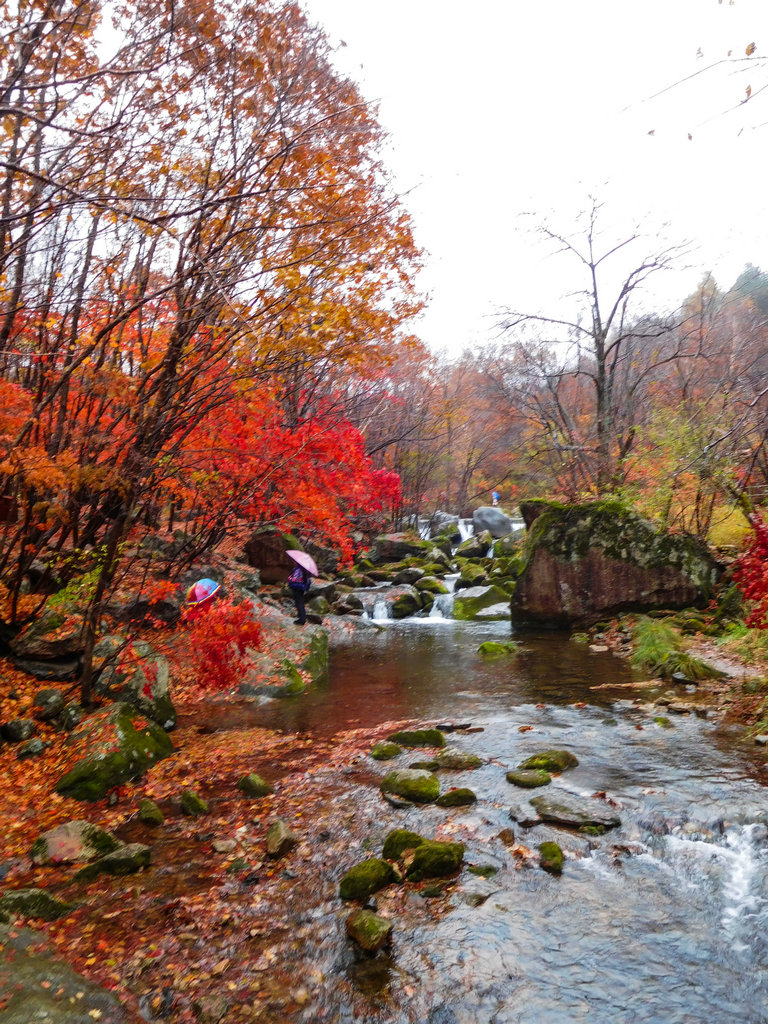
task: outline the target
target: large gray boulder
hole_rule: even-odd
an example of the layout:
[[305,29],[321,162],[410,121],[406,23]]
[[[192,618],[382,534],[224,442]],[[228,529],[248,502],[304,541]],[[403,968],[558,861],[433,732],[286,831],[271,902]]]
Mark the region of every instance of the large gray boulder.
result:
[[528,528],[523,565],[511,602],[512,616],[515,621],[557,627],[585,626],[623,612],[703,606],[709,602],[722,569],[703,542],[689,535],[675,535],[664,532],[617,501],[607,500],[574,505],[563,505],[541,501],[524,502],[520,507]]
[[481,506],[473,512],[474,533],[478,534],[484,531],[489,531],[494,538],[504,537],[512,531],[512,523],[508,516],[499,509],[491,506]]
[[369,554],[369,559],[372,563],[377,564],[398,562],[410,556],[425,557],[427,550],[431,550],[433,545],[409,534],[401,533],[381,535],[376,538]]
[[[166,730],[172,730],[176,723],[177,716],[170,694],[169,662],[144,641],[135,641],[128,652],[120,650],[124,643],[121,637],[109,636],[101,639],[94,649],[95,666],[104,668],[96,684],[97,693],[130,704],[146,717],[162,726]],[[109,660],[114,657],[118,660],[113,665]]]

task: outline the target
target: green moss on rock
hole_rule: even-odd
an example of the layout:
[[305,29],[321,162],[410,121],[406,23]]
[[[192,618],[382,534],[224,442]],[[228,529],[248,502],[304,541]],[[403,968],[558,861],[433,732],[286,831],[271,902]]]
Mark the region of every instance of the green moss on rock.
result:
[[538,847],[540,855],[540,865],[544,871],[554,874],[561,874],[563,866],[563,851],[557,843],[553,842],[543,842]]
[[394,733],[387,737],[388,741],[399,744],[404,747],[436,747],[441,748],[446,746],[446,740],[444,735],[440,730],[427,728],[418,730],[405,730]]
[[342,900],[366,900],[371,895],[396,879],[396,874],[391,864],[384,860],[376,858],[370,858],[351,868],[342,878],[339,885],[339,895]]
[[547,785],[551,782],[551,776],[548,771],[541,769],[519,769],[507,772],[506,777],[507,781],[513,785],[522,788],[536,788]]
[[142,719],[133,708],[121,703],[109,711],[90,716],[70,738],[70,742],[80,742],[90,752],[73,766],[56,784],[56,792],[61,795],[89,801],[101,799],[113,788],[127,781],[138,778],[156,762],[172,753],[174,748],[166,732],[157,723]]
[[252,798],[259,798],[273,793],[274,789],[269,783],[256,773],[252,773],[241,776],[237,784],[237,789],[246,796]]
[[397,743],[391,742],[383,741],[375,744],[370,753],[370,755],[373,759],[381,761],[393,759],[402,753],[402,749]]
[[73,904],[58,900],[45,890],[38,888],[24,888],[16,890],[5,891],[0,898],[0,918],[6,919],[11,916],[18,916],[49,921],[53,921],[70,913],[75,909]]
[[393,794],[416,803],[430,803],[435,801],[439,795],[439,783],[436,776],[427,771],[412,769],[401,769],[389,773],[382,781],[380,785],[381,792],[387,794]]
[[396,829],[389,833],[385,840],[382,852],[382,857],[387,860],[398,860],[405,849],[414,849],[419,845],[425,841],[419,834],[409,830],[403,829]]
[[448,791],[440,796],[435,802],[437,806],[444,807],[454,807],[470,805],[477,802],[477,796],[470,788],[457,788]]
[[463,859],[465,849],[464,844],[426,840],[415,849],[413,859],[407,871],[407,876],[410,881],[417,882],[427,878],[436,878],[449,876],[455,873],[460,869]]
[[536,769],[548,772],[561,772],[578,765],[579,761],[574,755],[567,751],[554,749],[545,751],[532,755],[517,767],[522,770],[531,769]]
[[209,807],[206,801],[201,798],[194,790],[184,790],[181,797],[180,804],[181,812],[185,815],[191,817],[198,817],[209,813]]
[[163,824],[165,820],[164,816],[160,808],[155,802],[148,798],[144,798],[139,802],[138,809],[138,816],[140,821],[147,826],[157,827]]
[[364,950],[369,953],[376,952],[390,941],[394,923],[369,910],[363,909],[353,914],[347,919],[345,927],[348,935]]
[[506,642],[484,641],[478,648],[478,653],[485,657],[491,658],[517,654],[520,651],[519,644],[513,641]]

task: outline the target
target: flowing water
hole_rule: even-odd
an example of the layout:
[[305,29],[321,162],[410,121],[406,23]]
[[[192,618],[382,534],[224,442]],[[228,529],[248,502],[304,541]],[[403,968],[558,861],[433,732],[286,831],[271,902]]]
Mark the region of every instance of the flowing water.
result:
[[[286,1020],[384,1024],[642,1024],[767,1024],[768,1015],[768,801],[760,779],[767,774],[751,748],[697,715],[672,716],[672,729],[654,723],[654,712],[632,705],[633,691],[592,690],[593,685],[631,681],[629,667],[608,653],[594,653],[558,635],[522,635],[520,655],[487,661],[476,652],[482,640],[510,638],[508,623],[468,624],[425,618],[362,632],[333,652],[329,680],[305,696],[259,709],[262,724],[329,737],[345,730],[397,719],[470,725],[479,731],[452,731],[449,743],[484,757],[484,767],[467,773],[440,772],[441,789],[469,785],[479,798],[469,809],[393,808],[381,799],[375,783],[393,764],[369,762],[350,772],[313,825],[324,840],[313,849],[319,880],[314,898],[300,906],[288,900],[285,913],[302,939],[280,948],[288,969],[310,980]],[[466,872],[440,898],[428,899],[402,888],[400,897],[379,896],[376,903],[396,921],[392,949],[371,959],[357,957],[342,928],[347,912],[337,897],[338,879],[397,826],[466,843],[466,864],[496,869],[487,879]],[[525,807],[532,793],[507,784],[504,773],[535,751],[553,747],[571,750],[580,764],[553,781],[551,788],[586,796],[602,790],[617,806],[623,826],[599,838],[542,826],[525,829],[510,817],[510,808]],[[534,851],[545,838],[558,840],[567,855],[561,877],[547,874],[532,860],[524,864],[500,834],[512,828],[516,841]]]

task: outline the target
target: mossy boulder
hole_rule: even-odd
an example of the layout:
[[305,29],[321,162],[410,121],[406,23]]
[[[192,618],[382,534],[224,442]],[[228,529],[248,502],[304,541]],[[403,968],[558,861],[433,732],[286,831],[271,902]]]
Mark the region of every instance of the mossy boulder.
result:
[[112,789],[127,781],[139,778],[154,764],[173,753],[173,745],[167,733],[156,723],[143,718],[130,706],[119,703],[109,710],[91,715],[68,737],[66,749],[72,764],[56,785],[56,792],[61,795],[91,801],[101,799]]
[[116,850],[122,845],[112,834],[89,822],[82,820],[73,820],[54,827],[41,834],[31,847],[30,854],[33,863],[37,865],[82,862],[86,862],[99,858]]
[[[124,638],[117,636],[108,636],[99,641],[94,648],[94,663],[96,668],[105,666],[96,686],[98,694],[132,705],[147,718],[159,724],[166,730],[173,729],[178,718],[170,695],[170,677],[168,660],[145,641],[136,641],[131,645],[131,660],[120,660],[119,650],[125,643]],[[118,659],[116,664],[110,664],[107,660],[114,657]]]
[[402,747],[393,742],[383,741],[375,744],[369,755],[376,760],[384,761],[392,759],[398,756],[402,753]]
[[422,609],[423,603],[421,598],[415,590],[411,591],[404,593],[397,597],[392,604],[390,609],[392,618],[398,620],[412,616]]
[[573,505],[539,501],[523,502],[520,508],[529,529],[524,550],[525,561],[512,598],[512,609],[514,621],[560,627],[591,624],[628,611],[645,611],[662,608],[675,609],[708,604],[722,570],[704,543],[693,536],[666,533],[614,499]]
[[136,843],[122,845],[115,851],[84,867],[75,874],[74,881],[86,883],[103,874],[120,877],[135,873],[149,866],[151,859],[151,848],[143,844]]
[[45,890],[38,888],[24,888],[16,890],[6,890],[0,897],[0,921],[16,916],[49,921],[53,921],[70,913],[75,909],[73,904],[58,900]]
[[449,592],[447,587],[439,578],[432,576],[426,576],[414,583],[416,588],[420,592],[426,592],[433,595],[438,594],[446,594]]
[[460,620],[472,620],[482,616],[484,610],[487,614],[490,608],[499,609],[493,613],[499,619],[509,618],[509,596],[501,589],[494,585],[486,586],[472,587],[462,590],[456,595],[453,608],[453,618]]
[[407,877],[409,881],[418,882],[426,878],[435,878],[444,877],[454,874],[460,869],[463,859],[465,848],[464,844],[460,843],[441,842],[430,840],[426,840],[415,848],[413,859],[407,870]]
[[410,556],[422,556],[433,547],[433,542],[421,540],[416,534],[399,533],[395,534],[381,535],[376,538],[369,554],[369,562],[375,565],[398,562]]
[[382,857],[387,860],[398,860],[406,849],[414,849],[426,840],[417,833],[406,829],[395,829],[386,836],[382,852]]
[[389,742],[397,743],[405,747],[433,747],[442,748],[446,746],[446,741],[445,736],[440,730],[432,728],[415,730],[403,730],[393,733],[387,738]]
[[484,558],[487,554],[492,544],[493,539],[488,531],[484,531],[477,535],[473,535],[457,546],[455,553],[457,558],[477,559]]
[[163,824],[165,820],[164,816],[160,808],[155,802],[148,798],[144,798],[139,802],[138,809],[138,817],[142,824],[152,827],[157,827]]
[[541,769],[518,769],[506,773],[506,778],[508,782],[520,788],[536,788],[547,785],[551,782],[551,776],[548,771]]
[[437,768],[460,771],[471,770],[479,768],[485,763],[483,759],[472,753],[453,748],[444,748],[435,758],[433,762]]
[[279,670],[280,674],[285,680],[284,685],[275,688],[273,695],[279,698],[285,698],[302,694],[306,691],[307,685],[301,674],[299,669],[295,663],[289,658],[283,658],[279,664]]
[[84,648],[84,627],[85,621],[83,611],[71,603],[63,602],[54,598],[50,600],[42,614],[10,641],[10,646],[16,657],[47,660],[62,658],[68,655],[80,655]]
[[540,865],[544,871],[554,874],[561,874],[563,866],[563,852],[560,846],[556,842],[548,841],[540,844],[538,848],[540,856]]
[[429,771],[414,769],[400,769],[389,773],[382,781],[380,785],[381,792],[385,794],[391,794],[416,803],[430,803],[435,801],[439,795],[439,783],[437,777]]
[[363,909],[351,915],[347,918],[345,927],[348,935],[360,948],[369,953],[375,953],[390,941],[393,928],[393,923],[387,919],[367,909]]
[[256,773],[249,773],[241,777],[237,784],[237,789],[249,798],[258,798],[266,796],[273,793],[274,789],[269,783]]
[[391,864],[384,860],[376,858],[370,858],[352,867],[342,878],[339,885],[339,894],[341,899],[365,901],[375,892],[396,880],[396,874]]
[[195,790],[187,789],[182,792],[180,803],[180,810],[185,816],[192,817],[196,817],[205,815],[209,813],[209,806],[207,802],[199,796]]
[[548,772],[562,772],[579,764],[577,757],[568,751],[552,749],[533,754],[517,767],[522,770],[532,769]]
[[455,592],[484,584],[488,581],[488,573],[484,565],[477,562],[467,561],[462,565],[460,576],[455,585]]
[[59,716],[65,705],[65,699],[61,690],[57,688],[46,688],[37,692],[33,700],[32,709],[32,714],[35,719],[39,721],[51,721]]
[[435,802],[437,806],[445,808],[471,805],[477,802],[477,796],[471,789],[464,787],[449,790],[440,796]]
[[508,656],[518,654],[520,649],[519,644],[514,641],[503,642],[491,641],[484,641],[478,648],[478,653],[487,658],[495,658]]

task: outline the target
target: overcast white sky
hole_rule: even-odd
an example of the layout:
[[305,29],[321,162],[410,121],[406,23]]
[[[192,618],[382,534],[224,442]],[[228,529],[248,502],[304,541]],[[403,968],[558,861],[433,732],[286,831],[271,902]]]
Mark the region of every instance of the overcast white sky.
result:
[[[418,331],[429,346],[455,352],[492,335],[499,307],[548,311],[574,283],[562,258],[547,256],[531,227],[544,220],[566,232],[591,194],[604,201],[612,229],[625,236],[642,220],[651,240],[638,257],[653,251],[664,223],[669,242],[693,241],[698,247],[676,275],[667,275],[654,302],[677,307],[709,268],[723,287],[729,286],[748,261],[768,271],[768,122],[767,66],[756,58],[768,53],[768,4],[763,0],[474,0],[473,4],[449,0],[301,0],[305,9],[339,47],[336,64],[359,83],[365,97],[380,103],[380,119],[392,137],[386,159],[413,215],[418,243],[428,251],[422,284],[432,298]],[[756,57],[707,71],[652,100],[656,93],[728,55],[743,58],[749,42],[757,43]],[[754,96],[741,107],[749,85]]]

